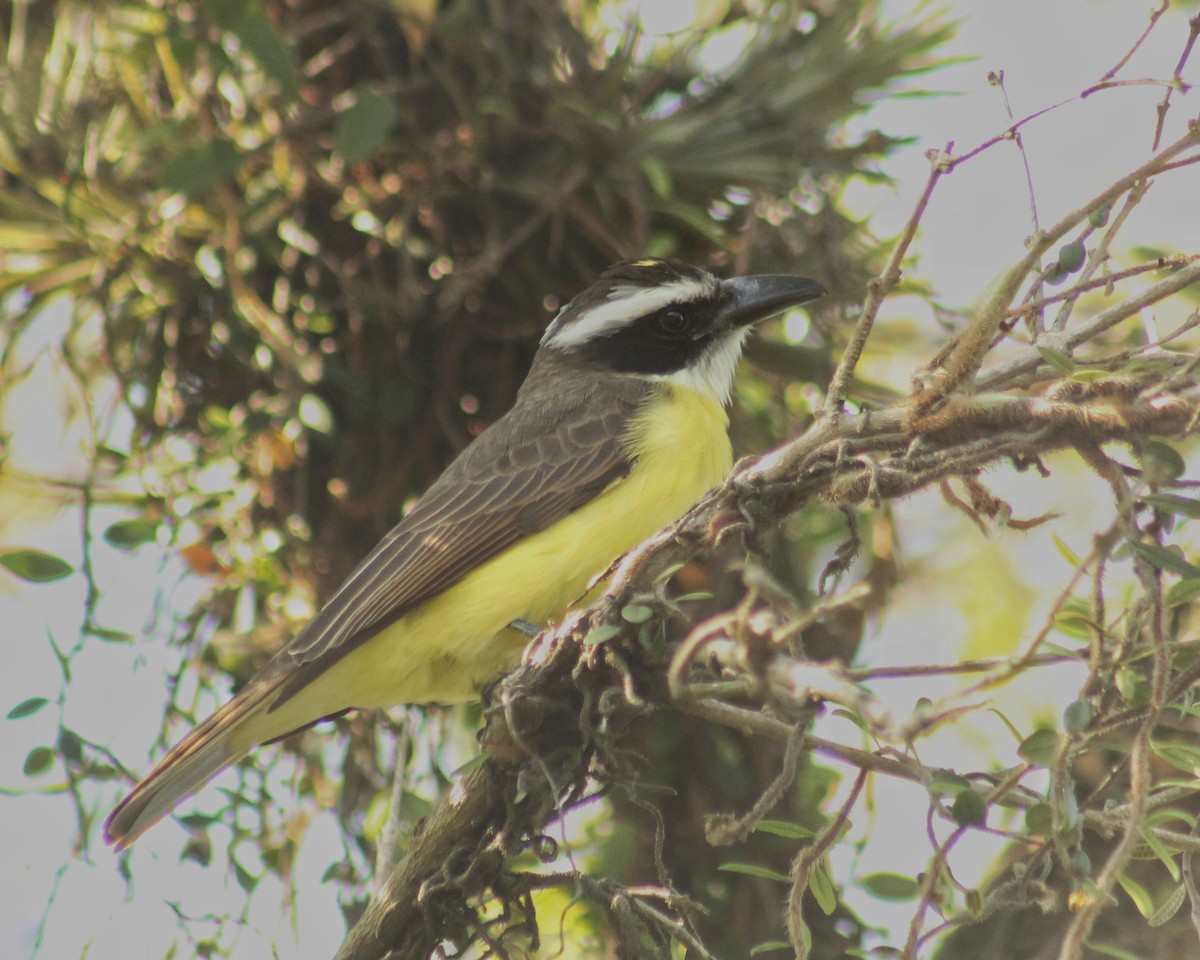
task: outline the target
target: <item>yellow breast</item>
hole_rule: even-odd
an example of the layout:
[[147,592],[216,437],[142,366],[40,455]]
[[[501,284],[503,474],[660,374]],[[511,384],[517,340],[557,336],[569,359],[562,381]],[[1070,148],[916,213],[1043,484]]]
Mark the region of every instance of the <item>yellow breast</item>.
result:
[[[451,702],[474,698],[479,687],[515,665],[525,638],[507,626],[517,619],[544,626],[558,621],[589,585],[612,561],[682,514],[728,474],[732,459],[725,411],[717,401],[678,385],[664,384],[635,421],[627,445],[636,459],[631,471],[583,507],[472,571],[455,585],[391,625],[330,668],[292,701],[275,710],[280,726],[288,729],[311,721],[314,706],[327,714],[350,707],[370,707],[417,702]],[[346,690],[354,690],[353,702],[344,702]]]

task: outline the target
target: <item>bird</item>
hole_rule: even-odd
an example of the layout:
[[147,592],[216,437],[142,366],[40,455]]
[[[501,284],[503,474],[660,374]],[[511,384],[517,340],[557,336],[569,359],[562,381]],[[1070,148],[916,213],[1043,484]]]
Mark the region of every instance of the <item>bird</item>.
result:
[[827,294],[820,282],[799,276],[774,274],[721,278],[699,267],[656,257],[616,263],[562,307],[546,328],[513,406],[465,448],[302,629],[230,700],[186,735],[114,809],[104,824],[105,839],[121,851],[215,775],[254,748],[346,711],[403,704],[463,702],[518,663],[530,628],[557,623],[615,560],[682,514],[725,478],[733,465],[727,411],[736,365],[753,324]]

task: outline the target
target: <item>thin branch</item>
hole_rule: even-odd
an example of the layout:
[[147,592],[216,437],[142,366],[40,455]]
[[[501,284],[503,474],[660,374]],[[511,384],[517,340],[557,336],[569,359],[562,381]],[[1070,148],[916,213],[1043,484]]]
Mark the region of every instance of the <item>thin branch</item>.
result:
[[1162,0],[1160,7],[1150,13],[1147,26],[1129,50],[1116,65],[1111,68],[1102,76],[1102,80],[1112,79],[1129,61],[1144,42],[1158,21],[1170,6],[1170,0]]

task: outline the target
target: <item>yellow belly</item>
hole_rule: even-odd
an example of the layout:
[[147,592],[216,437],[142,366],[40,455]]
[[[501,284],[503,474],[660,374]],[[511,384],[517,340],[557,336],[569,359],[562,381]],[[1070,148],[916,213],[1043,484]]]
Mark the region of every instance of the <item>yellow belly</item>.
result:
[[725,410],[716,402],[682,387],[664,385],[662,398],[650,404],[636,424],[629,448],[638,454],[632,470],[589,503],[547,529],[529,537],[467,575],[455,585],[391,625],[338,662],[269,717],[282,733],[348,707],[378,707],[404,703],[461,701],[475,697],[480,686],[516,665],[526,638],[507,626],[517,619],[544,626],[559,621],[593,578],[618,557],[682,514],[728,474],[732,459]]

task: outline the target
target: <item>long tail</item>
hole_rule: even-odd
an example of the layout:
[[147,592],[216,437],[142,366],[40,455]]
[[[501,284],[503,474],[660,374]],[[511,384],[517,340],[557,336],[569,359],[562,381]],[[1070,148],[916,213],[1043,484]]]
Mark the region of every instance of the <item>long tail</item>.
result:
[[252,746],[271,736],[260,736],[248,728],[268,710],[287,674],[280,672],[273,675],[256,677],[232,699],[193,730],[171,750],[147,776],[141,780],[110,814],[104,825],[105,839],[119,851],[126,848],[151,826],[173,810],[176,805],[201,787],[221,770],[244,756]]

